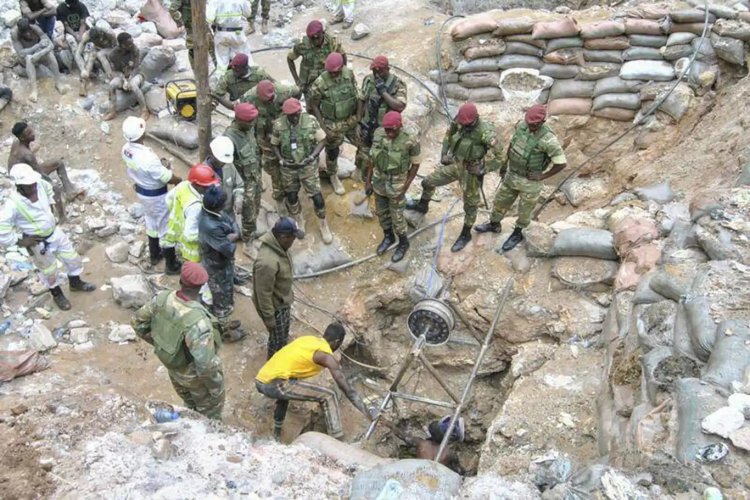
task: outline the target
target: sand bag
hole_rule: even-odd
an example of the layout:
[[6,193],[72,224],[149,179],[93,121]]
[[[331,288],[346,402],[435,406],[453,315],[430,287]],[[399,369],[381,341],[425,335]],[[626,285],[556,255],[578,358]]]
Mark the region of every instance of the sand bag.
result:
[[687,317],[684,306],[683,304],[678,303],[674,327],[674,334],[672,344],[673,352],[678,356],[684,356],[691,359],[696,360],[698,359],[694,352],[688,331]]
[[[443,83],[458,83],[459,75],[453,72],[442,71],[442,75]],[[429,79],[436,83],[441,83],[440,76],[440,72],[437,70],[430,70],[428,74]]]
[[628,37],[631,46],[639,46],[648,47],[659,48],[667,44],[668,36],[656,35],[641,35],[635,34]]
[[543,64],[539,58],[531,56],[512,54],[505,54],[498,59],[498,69],[506,70],[507,69],[519,68],[540,69]]
[[688,326],[688,331],[693,349],[698,358],[703,361],[707,361],[710,355],[716,340],[717,327],[710,315],[710,302],[705,296],[696,296],[685,300],[684,304]]
[[[674,23],[704,23],[706,14],[705,11],[696,9],[680,9],[682,10],[670,11],[669,14]],[[710,13],[708,15],[708,22],[712,24],[716,21],[716,16]]]
[[659,111],[664,112],[676,121],[679,121],[688,111],[693,98],[693,92],[688,85],[683,82],[681,82],[669,96],[664,101],[659,107]]
[[595,97],[593,101],[592,110],[595,111],[605,108],[619,108],[629,110],[636,110],[640,108],[640,98],[638,93],[612,93],[610,94],[603,94]]
[[567,38],[562,38],[554,39],[547,41],[546,52],[552,52],[558,50],[570,48],[580,48],[584,46],[584,42],[581,38],[575,37],[569,37]]
[[637,92],[644,82],[633,80],[624,80],[618,77],[607,77],[609,78],[604,78],[597,81],[594,90],[594,97],[606,94],[628,93]]
[[610,50],[590,50],[584,49],[583,54],[585,61],[590,62],[598,62],[619,63],[623,63],[622,55],[622,51]]
[[552,86],[550,90],[550,99],[554,100],[558,99],[575,98],[591,98],[593,95],[596,82],[592,81],[584,81],[574,80],[557,80]]
[[659,22],[654,20],[627,18],[625,20],[625,33],[629,35],[639,34],[644,35],[663,35],[665,32]]
[[148,131],[158,138],[163,140],[191,150],[198,149],[198,131],[197,126],[194,122],[176,121],[171,118],[161,119],[152,124],[150,121]]
[[673,45],[664,47],[660,50],[663,58],[669,61],[675,61],[682,58],[687,58],[692,55],[693,49],[691,45],[682,44],[678,45]]
[[594,81],[610,77],[618,76],[620,72],[621,66],[620,64],[612,63],[608,63],[590,62],[580,68],[577,79],[582,80],[592,80]]
[[444,89],[446,97],[457,100],[462,101],[468,100],[469,96],[469,89],[466,88],[457,83],[451,83],[445,85]]
[[592,111],[592,116],[617,121],[621,121],[626,122],[633,121],[637,113],[636,111],[627,109],[611,107],[605,107],[603,108]]
[[22,351],[0,351],[0,382],[9,382],[15,378],[31,374],[32,373],[44,370],[49,367],[49,363],[43,355],[34,350],[26,350]]
[[486,87],[498,87],[500,77],[500,73],[496,72],[479,72],[475,73],[469,73],[461,75],[459,79],[459,84],[464,87],[472,89]]
[[656,275],[657,271],[650,271],[641,277],[636,287],[633,297],[633,305],[642,304],[648,304],[665,300],[667,298],[653,291],[650,284],[651,279]]
[[691,42],[691,46],[698,54],[696,58],[697,60],[713,64],[717,62],[718,57],[709,37],[704,39],[696,38]]
[[[692,33],[697,35],[701,35],[703,33],[704,25],[701,21],[701,23],[674,24],[673,24],[671,28],[671,33]],[[710,32],[712,29],[712,25],[708,25],[707,32]]]
[[547,40],[541,40],[535,39],[529,34],[519,34],[517,35],[510,35],[505,37],[505,42],[519,42],[529,44],[539,48],[544,49],[547,47]]
[[525,17],[516,17],[518,18],[504,19],[496,21],[496,27],[493,32],[493,36],[500,37],[511,35],[519,35],[532,33],[535,22],[533,19]]
[[671,347],[673,338],[673,330],[676,314],[677,304],[670,300],[664,300],[653,304],[633,306],[633,315],[635,319],[634,325],[636,330],[638,343],[644,352],[663,346]]
[[623,50],[630,47],[630,42],[628,37],[622,36],[618,37],[587,39],[582,46],[586,49],[593,50],[603,50],[607,51],[614,50]]
[[742,381],[745,369],[750,366],[750,329],[746,322],[729,320],[721,323],[718,329],[715,345],[709,359],[703,376],[703,380],[730,390],[733,381]]
[[599,22],[585,24],[580,27],[580,38],[589,39],[613,37],[621,35],[625,33],[625,26],[623,22],[619,21],[603,21]]
[[503,54],[506,48],[505,44],[502,40],[494,39],[493,40],[481,45],[469,47],[463,51],[464,58],[470,61],[472,60],[484,58],[492,58]]
[[[618,260],[617,254],[614,247],[614,241],[613,234],[608,231],[599,229],[579,228],[573,228],[560,231],[557,235],[554,242],[551,254],[555,256],[576,256],[597,258],[607,260]],[[562,101],[571,101],[574,99],[563,99]]]
[[695,378],[681,378],[675,384],[675,394],[677,413],[676,451],[675,458],[679,461],[685,463],[693,462],[697,460],[698,451],[703,447],[716,441],[716,437],[704,433],[701,428],[701,423],[703,419],[725,404],[724,399],[717,394],[714,388]]
[[154,22],[156,26],[158,34],[165,39],[173,39],[178,37],[182,31],[177,25],[167,10],[162,4],[160,0],[146,0],[145,4],[140,9],[140,14],[148,21]]
[[640,278],[640,274],[638,274],[635,263],[629,262],[625,262],[620,265],[614,283],[614,287],[617,292],[634,289],[636,286]]
[[507,42],[506,45],[505,54],[516,54],[533,56],[538,57],[542,57],[544,50],[532,45],[521,42]]
[[545,63],[565,65],[576,65],[580,66],[586,63],[583,56],[583,50],[579,48],[570,48],[568,49],[563,49],[548,53],[544,55],[543,59]]
[[639,47],[633,47],[624,51],[623,52],[623,59],[626,61],[637,60],[641,59],[648,60],[664,60],[659,48]]
[[677,302],[681,300],[688,292],[687,286],[678,282],[665,272],[663,271],[659,271],[651,278],[649,283],[653,291],[664,297],[668,298]]
[[[730,6],[713,3],[708,5],[708,11],[712,14],[718,19],[736,19],[738,16],[738,11],[731,7]],[[698,7],[701,11],[705,10],[705,6],[701,3]],[[746,1],[742,2],[738,2],[746,7],[750,7]]]
[[472,36],[484,33],[492,33],[498,26],[496,22],[490,14],[484,13],[464,19],[453,25],[450,31],[451,36],[454,41],[458,41],[463,40]]
[[461,74],[475,72],[490,72],[497,71],[500,67],[499,58],[481,58],[468,61],[461,61],[455,71],[457,73]]
[[[659,233],[653,220],[649,218],[629,215],[625,217],[616,224],[614,228],[614,236],[615,248],[620,256],[625,256],[634,248],[649,242],[659,237]],[[612,96],[612,100],[616,96],[624,97],[637,96],[637,94],[606,94],[596,99],[602,99],[606,97]],[[638,107],[637,105],[625,109],[634,109]]]
[[580,98],[567,98],[565,99],[550,100],[548,104],[548,111],[550,115],[587,115],[591,113],[592,99]]
[[538,39],[547,39],[562,38],[578,36],[580,29],[576,20],[570,17],[565,17],[558,20],[546,22],[539,22],[535,24],[532,33],[533,38]]
[[698,35],[691,33],[673,33],[669,35],[669,36],[664,46],[668,47],[676,45],[689,45]]
[[620,71],[620,78],[627,80],[637,80],[670,81],[674,79],[675,75],[674,69],[672,65],[664,61],[641,60],[629,61],[624,63]]
[[729,20],[719,19],[714,25],[712,29],[714,33],[720,36],[733,38],[748,42],[750,39],[750,23],[737,20]]
[[147,81],[155,78],[163,74],[164,71],[175,63],[176,57],[173,48],[163,46],[159,46],[151,49],[139,66],[139,70],[144,76]]
[[717,57],[732,64],[743,66],[745,63],[745,56],[744,43],[738,39],[727,37],[722,37],[713,33],[711,36],[711,41]]
[[627,10],[626,13],[627,17],[644,19],[657,20],[664,18],[669,14],[668,8],[663,5],[655,4],[643,4]]
[[668,358],[672,355],[672,348],[665,346],[659,346],[652,349],[641,358],[641,366],[646,393],[650,403],[654,406],[658,406],[665,398],[669,393],[670,387],[665,387],[656,377],[654,373],[660,362]]
[[567,79],[574,78],[578,75],[580,66],[575,65],[544,64],[540,70],[540,74],[557,79]]
[[469,89],[468,100],[475,102],[486,102],[503,101],[504,99],[503,93],[500,88],[486,87],[481,88]]

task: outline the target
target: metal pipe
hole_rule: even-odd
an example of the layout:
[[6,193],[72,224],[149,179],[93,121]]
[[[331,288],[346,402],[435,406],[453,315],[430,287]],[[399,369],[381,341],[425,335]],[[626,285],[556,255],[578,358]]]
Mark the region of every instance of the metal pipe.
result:
[[450,403],[417,396],[410,394],[398,392],[391,392],[392,397],[430,405],[444,407],[454,409],[452,408],[457,408],[455,404]]
[[438,461],[444,452],[450,437],[460,414],[469,396],[474,381],[477,375],[482,362],[492,340],[497,323],[501,313],[504,308],[513,285],[513,278],[510,278],[506,284],[499,304],[489,330],[486,335],[469,379],[466,384],[460,401],[456,407],[452,416],[450,422],[434,460]]
[[449,386],[442,378],[439,374],[434,366],[430,362],[421,351],[419,354],[419,359],[428,371],[435,379],[438,383],[445,391],[455,403],[459,403],[460,399]]

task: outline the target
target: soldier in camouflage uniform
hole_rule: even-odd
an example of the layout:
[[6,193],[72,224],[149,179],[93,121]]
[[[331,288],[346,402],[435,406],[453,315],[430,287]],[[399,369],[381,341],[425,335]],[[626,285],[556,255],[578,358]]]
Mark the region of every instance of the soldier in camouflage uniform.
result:
[[[229,67],[231,70],[224,73],[211,93],[212,97],[229,109],[233,109],[236,101],[253,88],[261,81],[266,80],[275,81],[261,66],[250,65],[248,55],[241,53],[237,53],[230,62]],[[224,97],[228,92],[229,96],[228,99]]]
[[[530,224],[531,215],[543,186],[542,181],[558,173],[566,167],[566,159],[563,149],[552,130],[544,123],[546,119],[546,107],[542,105],[534,105],[527,111],[524,122],[517,123],[509,148],[507,163],[501,170],[503,181],[495,195],[490,222],[476,226],[476,232],[501,232],[501,221],[516,199],[519,198],[518,218],[513,232],[503,245],[503,251],[510,251],[523,240],[523,229]],[[552,168],[545,172],[551,162]]]
[[369,151],[373,141],[373,135],[376,129],[381,126],[384,115],[389,111],[395,111],[400,113],[405,109],[407,102],[407,89],[405,83],[399,78],[390,72],[389,61],[385,56],[379,55],[373,59],[370,65],[373,74],[365,76],[361,87],[362,113],[362,118],[359,125],[359,138],[355,161],[358,171],[363,179],[368,165]]
[[359,98],[359,94],[355,77],[352,71],[344,65],[344,60],[342,55],[338,53],[332,53],[326,59],[325,70],[314,82],[309,92],[310,96],[309,107],[310,111],[319,121],[326,135],[326,173],[336,194],[343,195],[345,191],[343,186],[337,175],[338,167],[337,162],[341,146],[346,138],[354,145],[358,145],[357,127],[362,111],[362,103]]
[[[191,0],[170,0],[169,7],[169,12],[171,16],[176,23],[178,27],[184,27],[186,35],[186,46],[188,50],[189,61],[192,68],[194,59],[192,17]],[[213,38],[209,31],[209,53],[216,66],[216,61],[214,53]]]
[[[321,21],[315,20],[309,23],[306,29],[306,35],[296,42],[288,53],[287,60],[290,72],[296,84],[304,95],[309,107],[309,92],[313,83],[324,70],[325,62],[328,55],[335,52],[342,54],[346,62],[346,56],[340,42],[336,37],[325,32]],[[299,75],[294,62],[301,57]]]
[[377,254],[382,256],[395,241],[394,229],[399,242],[392,258],[393,263],[402,260],[409,247],[407,235],[407,226],[403,212],[405,208],[405,194],[416,175],[419,167],[420,146],[416,139],[401,129],[402,125],[401,114],[395,111],[388,111],[382,121],[383,126],[375,131],[366,177],[366,194],[375,193],[377,215],[385,236],[377,249]]
[[423,213],[427,213],[430,200],[436,188],[458,181],[463,192],[464,215],[464,226],[460,235],[450,250],[456,252],[463,249],[471,239],[471,229],[476,219],[481,197],[483,178],[487,172],[497,171],[501,164],[503,152],[493,124],[480,120],[476,106],[468,101],[460,107],[455,121],[450,126],[443,140],[441,156],[442,167],[436,170],[422,181],[423,192],[419,202],[407,201],[407,208]]
[[333,238],[327,223],[325,205],[321,190],[317,166],[317,159],[324,146],[325,135],[314,117],[303,112],[299,99],[291,98],[285,101],[282,108],[283,115],[274,122],[271,143],[278,162],[281,166],[281,176],[289,213],[297,222],[302,236],[304,236],[304,221],[298,194],[301,186],[311,198],[319,221],[322,241],[327,244],[331,243]]
[[252,243],[254,239],[258,237],[256,222],[259,211],[262,191],[262,171],[260,166],[258,149],[255,137],[255,121],[258,116],[258,110],[250,103],[240,103],[235,108],[235,119],[225,131],[223,135],[229,137],[234,145],[234,164],[244,182],[244,195],[242,211],[242,239],[245,244],[244,253],[249,256],[253,257]]
[[208,273],[199,263],[187,262],[182,266],[180,277],[181,288],[178,292],[162,291],[147,304],[137,311],[131,323],[137,335],[154,346],[154,352],[167,369],[172,385],[187,407],[213,419],[220,419],[225,399],[223,367],[218,352],[222,342],[216,319],[200,303],[199,290],[208,280]]
[[301,94],[298,87],[291,85],[274,84],[271,80],[261,80],[256,87],[250,90],[241,97],[241,101],[251,103],[258,109],[259,115],[256,121],[256,138],[261,154],[261,164],[264,171],[271,177],[272,185],[272,195],[280,215],[286,215],[285,197],[284,188],[282,183],[280,165],[271,145],[271,139],[274,121],[280,117],[283,103],[290,98],[299,98]]

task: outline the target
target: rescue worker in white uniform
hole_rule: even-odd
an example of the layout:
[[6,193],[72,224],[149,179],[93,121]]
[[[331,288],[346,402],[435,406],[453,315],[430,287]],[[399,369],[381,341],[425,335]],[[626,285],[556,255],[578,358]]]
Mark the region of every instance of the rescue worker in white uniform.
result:
[[59,228],[53,215],[52,206],[54,202],[52,185],[28,164],[20,163],[11,167],[10,176],[17,190],[11,193],[0,211],[0,247],[10,247],[15,245],[26,248],[39,273],[40,280],[50,291],[57,306],[62,310],[71,310],[71,304],[62,291],[57,279],[59,260],[67,274],[71,291],[93,292],[97,286],[80,279],[83,269],[82,260],[66,234]]
[[146,123],[142,118],[132,116],[125,119],[122,126],[123,136],[126,141],[122,149],[122,156],[127,168],[127,175],[134,183],[134,188],[144,211],[145,226],[147,231],[150,262],[151,266],[155,266],[163,257],[162,246],[166,246],[164,239],[168,228],[169,212],[166,200],[168,183],[175,185],[182,181],[181,177],[175,175],[169,167],[169,162],[165,159],[160,159],[149,147],[145,146],[143,139],[146,129]]
[[220,79],[227,70],[229,63],[234,55],[240,52],[248,55],[250,64],[252,65],[252,58],[245,31],[245,19],[250,20],[252,12],[251,7],[247,0],[215,0],[207,5],[206,15],[207,21],[214,31],[214,41],[216,61],[216,78]]

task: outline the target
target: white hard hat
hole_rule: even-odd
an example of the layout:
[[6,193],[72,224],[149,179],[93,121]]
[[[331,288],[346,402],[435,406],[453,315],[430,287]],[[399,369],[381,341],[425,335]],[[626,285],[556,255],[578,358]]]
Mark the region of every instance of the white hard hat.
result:
[[19,163],[12,166],[10,172],[10,177],[15,185],[31,185],[39,182],[42,178],[41,174],[34,170],[30,165],[23,163]]
[[138,117],[132,117],[132,116],[125,119],[122,126],[123,136],[125,140],[132,142],[141,138],[145,132],[146,122],[142,119]]
[[232,163],[234,156],[234,145],[230,138],[223,136],[218,136],[210,144],[210,148],[212,153],[217,159],[223,163]]

